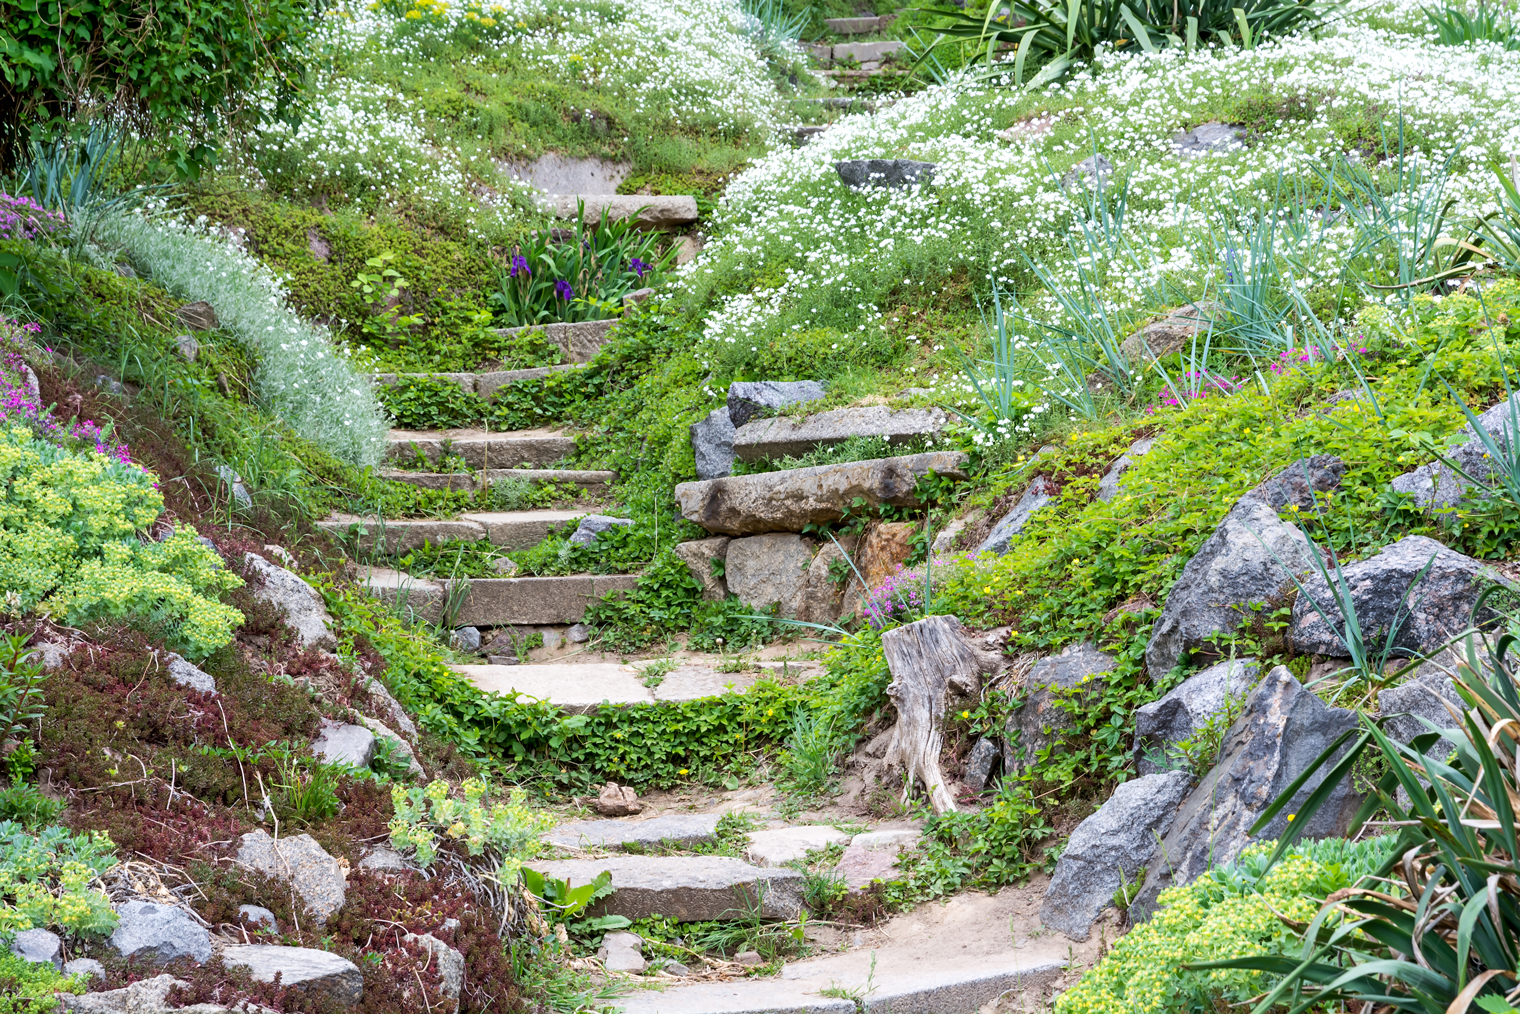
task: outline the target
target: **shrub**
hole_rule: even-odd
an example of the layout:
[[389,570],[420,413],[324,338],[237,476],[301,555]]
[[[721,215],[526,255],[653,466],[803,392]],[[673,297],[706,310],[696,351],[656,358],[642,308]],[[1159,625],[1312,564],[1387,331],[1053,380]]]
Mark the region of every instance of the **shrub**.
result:
[[163,623],[172,631],[170,642],[198,658],[230,640],[242,614],[212,598],[217,594],[242,582],[223,568],[217,554],[200,543],[192,529],[179,528],[163,541],[141,541],[137,533],[156,521],[164,506],[150,474],[135,465],[115,461],[93,451],[73,452],[36,438],[25,428],[12,424],[0,431],[0,475],[5,492],[0,501],[0,587],[6,588],[2,609],[15,615],[33,609],[66,618],[70,624],[114,617],[135,617]]
[[53,927],[73,932],[105,933],[115,927],[117,919],[105,891],[91,885],[104,873],[116,865],[115,846],[109,836],[99,831],[76,835],[61,827],[48,827],[33,835],[20,824],[4,820],[0,825],[0,934],[7,936],[32,928]]

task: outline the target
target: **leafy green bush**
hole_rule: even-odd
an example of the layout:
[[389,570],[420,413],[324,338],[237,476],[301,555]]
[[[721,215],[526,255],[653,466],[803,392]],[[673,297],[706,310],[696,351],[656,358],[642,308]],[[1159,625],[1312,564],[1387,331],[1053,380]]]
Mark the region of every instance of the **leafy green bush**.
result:
[[118,920],[104,891],[93,885],[100,876],[116,865],[115,845],[103,831],[77,835],[60,826],[47,827],[34,834],[16,822],[0,821],[0,933],[8,937],[31,928],[55,928],[71,932],[108,933]]
[[1180,1014],[1213,1014],[1223,1003],[1240,1003],[1261,993],[1266,982],[1265,973],[1250,970],[1188,969],[1185,964],[1222,958],[1297,954],[1302,944],[1284,920],[1310,921],[1324,899],[1378,869],[1394,852],[1395,838],[1387,836],[1356,843],[1335,839],[1295,846],[1285,860],[1270,868],[1267,861],[1275,842],[1250,846],[1235,862],[1213,870],[1188,885],[1168,889],[1160,895],[1161,911],[1117,941],[1107,957],[1056,1002],[1056,1014],[1149,1014],[1160,1010]]
[[238,611],[215,600],[216,594],[242,584],[189,528],[180,528],[162,542],[144,541],[137,534],[156,520],[165,506],[151,475],[136,465],[119,462],[95,452],[72,452],[35,438],[27,429],[12,425],[0,431],[0,478],[6,495],[0,501],[0,586],[7,588],[3,609],[14,614],[34,609],[63,617],[73,625],[92,620],[138,618],[165,625],[170,643],[198,659],[228,641],[242,617]]

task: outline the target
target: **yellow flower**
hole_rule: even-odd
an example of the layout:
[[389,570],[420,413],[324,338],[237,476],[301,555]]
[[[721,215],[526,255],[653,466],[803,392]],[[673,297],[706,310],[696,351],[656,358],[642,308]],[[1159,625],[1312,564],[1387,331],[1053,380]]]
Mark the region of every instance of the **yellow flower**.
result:
[[963,710],[961,714],[962,719],[969,719],[969,710]]
[[1289,821],[1295,820],[1296,814],[1288,814],[1286,819]]
[[689,773],[688,769],[683,768],[679,770],[678,774],[681,776],[687,776]]
[[986,586],[984,589],[984,594],[991,594],[992,590],[990,586]]

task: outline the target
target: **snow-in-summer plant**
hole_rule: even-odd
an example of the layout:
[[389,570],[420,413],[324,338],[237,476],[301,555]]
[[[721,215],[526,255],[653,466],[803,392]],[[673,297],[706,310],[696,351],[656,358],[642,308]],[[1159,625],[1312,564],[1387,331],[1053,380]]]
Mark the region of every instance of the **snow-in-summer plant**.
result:
[[488,786],[482,779],[470,778],[461,783],[458,796],[452,793],[449,784],[438,779],[424,789],[392,786],[394,817],[389,825],[392,844],[400,851],[411,853],[419,864],[427,868],[437,859],[439,838],[462,841],[471,857],[487,856],[497,867],[496,875],[504,884],[514,881],[523,863],[541,851],[540,835],[553,826],[553,818],[528,806],[522,789],[512,789],[505,802],[487,803]]
[[222,325],[256,356],[255,393],[261,404],[299,435],[353,465],[370,466],[379,462],[389,425],[370,384],[334,344],[327,330],[304,320],[287,305],[284,286],[272,272],[228,237],[200,222],[185,222],[140,211],[112,216],[101,223],[97,236],[102,244],[125,248],[153,280],[181,298],[211,303]]

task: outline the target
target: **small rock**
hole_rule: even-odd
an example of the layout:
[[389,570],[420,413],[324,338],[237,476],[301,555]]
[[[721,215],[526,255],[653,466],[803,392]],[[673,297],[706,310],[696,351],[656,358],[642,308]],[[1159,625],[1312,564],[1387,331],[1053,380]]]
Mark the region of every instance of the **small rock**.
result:
[[1142,456],[1149,452],[1154,443],[1154,438],[1143,438],[1134,442],[1126,453],[1115,460],[1101,479],[1096,499],[1103,502],[1109,502],[1118,495],[1122,476],[1134,463],[1134,459]]
[[100,374],[95,379],[95,386],[106,391],[110,394],[120,396],[125,396],[127,392],[126,388],[117,380],[105,374]]
[[264,830],[243,834],[236,860],[241,865],[289,883],[304,902],[307,914],[324,923],[327,918],[343,906],[346,891],[344,868],[308,834],[281,837],[277,842]]
[[379,720],[361,714],[358,721],[374,735],[377,744],[382,740],[388,743],[393,754],[405,759],[408,769],[407,774],[411,777],[423,777],[425,772],[417,758],[410,743]]
[[989,552],[999,557],[1007,553],[1014,537],[1020,533],[1034,514],[1049,504],[1053,498],[1053,494],[1044,479],[1037,477],[1012,508],[999,522],[972,554],[977,555]]
[[233,498],[240,507],[251,510],[253,504],[252,498],[240,477],[229,466],[219,465],[216,470],[219,478],[227,485]]
[[41,410],[43,408],[40,384],[40,379],[27,363],[23,362],[18,364],[27,403]]
[[519,567],[513,560],[505,556],[500,556],[492,560],[492,567],[499,577],[511,577],[518,573]]
[[277,925],[276,915],[266,908],[249,904],[239,905],[239,915],[241,920],[251,927],[260,928],[275,929]]
[[128,901],[116,907],[119,921],[110,938],[110,943],[125,958],[137,957],[160,964],[186,956],[203,963],[213,955],[209,931],[181,908],[142,901]]
[[444,997],[457,1007],[464,980],[466,962],[462,953],[430,934],[407,933],[402,938],[403,943],[418,945],[429,952],[430,957],[437,965]]
[[282,986],[324,993],[341,1003],[358,1003],[363,997],[363,974],[354,963],[335,954],[315,949],[264,944],[232,945],[224,948],[222,958],[227,967],[247,969],[255,982],[272,983],[278,974]]
[[685,965],[679,962],[671,961],[661,967],[660,971],[676,977],[686,977],[690,975],[690,969]]
[[589,547],[595,544],[599,535],[616,527],[630,526],[636,523],[631,519],[593,514],[582,517],[575,531],[569,538],[568,542]]
[[1079,163],[1062,178],[1061,183],[1063,189],[1068,189],[1073,183],[1080,182],[1085,189],[1091,190],[1095,187],[1105,187],[1115,167],[1101,154],[1096,154]]
[[[1474,496],[1468,496],[1475,484],[1438,459],[1391,480],[1390,489],[1413,497],[1415,504],[1429,512],[1447,511],[1463,503],[1482,500],[1481,487]],[[1445,457],[1455,463],[1462,472],[1476,480],[1479,487],[1499,486],[1500,463],[1490,459],[1485,445],[1470,422],[1459,433],[1470,437],[1466,442],[1445,451]],[[1501,401],[1478,416],[1478,425],[1487,432],[1501,450],[1508,447],[1515,415],[1520,414],[1520,395],[1512,395],[1509,399]]]
[[175,312],[176,317],[187,326],[201,331],[214,330],[219,327],[219,320],[213,307],[205,301],[197,301],[180,306]]
[[636,934],[628,932],[611,932],[604,936],[603,943],[596,955],[607,971],[634,974],[642,973],[648,965],[641,953],[642,939]]
[[1195,158],[1217,152],[1226,152],[1244,147],[1245,128],[1224,123],[1210,122],[1174,136],[1173,145],[1180,158]]
[[600,791],[597,801],[593,805],[594,809],[605,816],[624,816],[640,813],[643,808],[633,788],[629,786],[619,786],[613,782],[608,782]]
[[691,574],[703,588],[702,597],[708,601],[723,601],[728,593],[725,577],[713,574],[713,561],[725,561],[730,539],[724,536],[679,543],[674,549],[675,554],[687,567]]
[[933,181],[938,166],[933,163],[903,159],[842,160],[833,164],[842,182],[853,188],[872,186],[894,189],[915,185],[927,185]]
[[322,263],[327,263],[331,255],[331,245],[316,228],[307,228],[308,250],[316,260]]
[[754,382],[736,382],[730,385],[727,397],[728,415],[733,426],[738,427],[761,415],[769,415],[788,405],[824,399],[826,393],[822,385],[814,381],[779,382],[775,381]]
[[1313,512],[1321,508],[1323,502],[1316,499],[1315,493],[1329,493],[1339,487],[1346,469],[1345,463],[1336,455],[1314,455],[1295,462],[1271,478],[1261,483],[1244,495],[1267,503],[1280,513],[1292,506],[1303,512]]
[[705,419],[691,425],[689,429],[697,477],[702,481],[731,475],[735,455],[733,444],[736,428],[730,419],[730,410],[726,405],[713,410]]
[[364,690],[369,695],[373,709],[379,711],[388,719],[390,724],[399,729],[406,735],[415,737],[418,733],[415,725],[407,715],[405,711],[381,682],[371,676],[364,684]]
[[16,933],[11,945],[11,953],[27,962],[39,964],[50,963],[57,969],[62,969],[62,941],[57,935],[45,929],[35,928]]
[[758,966],[767,963],[758,952],[753,950],[740,951],[734,956],[733,961],[739,964],[750,966]]
[[1200,301],[1171,312],[1162,319],[1146,325],[1126,338],[1121,344],[1121,352],[1131,364],[1149,364],[1155,360],[1180,351],[1192,344],[1194,339],[1214,327],[1217,321],[1225,318],[1227,312],[1222,305],[1212,301]]
[[[63,1010],[85,1014],[160,1014],[171,1009],[167,1005],[168,994],[175,986],[186,987],[190,984],[167,973],[141,980],[119,989],[76,995],[59,992],[56,997]],[[196,1014],[207,1014],[203,1011]]]
[[583,623],[576,623],[568,628],[565,634],[566,640],[572,643],[585,643],[591,640],[593,633],[592,628]]
[[509,655],[487,654],[487,664],[491,665],[514,666],[520,664],[520,659],[515,655]]
[[179,684],[204,693],[215,695],[218,691],[213,677],[175,653],[165,653],[170,676]]
[[183,334],[175,337],[174,341],[179,352],[188,361],[193,362],[196,358],[200,349],[199,341],[192,334]]
[[414,869],[401,854],[392,849],[381,846],[377,846],[369,850],[359,861],[359,868],[369,870],[408,872]]
[[1450,729],[1460,727],[1451,710],[1461,716],[1468,708],[1458,694],[1451,676],[1432,668],[1403,684],[1378,691],[1377,699],[1380,713],[1386,717],[1382,727],[1385,733],[1396,742],[1407,744],[1417,736],[1431,731],[1420,719],[1424,718],[1439,728]]
[[318,592],[293,572],[273,564],[258,554],[250,552],[245,554],[245,561],[250,570],[250,576],[262,579],[262,587],[255,580],[253,594],[256,599],[273,604],[285,612],[287,622],[295,631],[302,647],[310,647],[331,637],[330,629],[331,619]]
[[963,782],[974,791],[980,793],[986,788],[992,774],[993,767],[1001,755],[1001,744],[996,740],[985,736],[978,739],[967,758]]
[[654,294],[655,290],[653,287],[645,287],[628,293],[623,296],[622,301],[625,311],[649,299]]
[[1048,656],[1035,665],[1024,684],[1028,692],[1022,705],[1010,715],[1005,728],[1003,767],[1005,772],[1020,772],[1034,765],[1039,752],[1052,746],[1072,727],[1073,717],[1057,703],[1058,699],[1070,700],[1072,691],[1087,685],[1084,696],[1097,692],[1103,683],[1103,675],[1112,671],[1115,664],[1115,656],[1097,650],[1092,644],[1083,643],[1070,646],[1057,655]]
[[65,975],[91,977],[104,977],[106,973],[103,963],[91,958],[77,958],[64,963],[62,970]]
[[1246,658],[1222,662],[1195,674],[1161,698],[1136,710],[1134,755],[1140,775],[1147,775],[1167,769],[1165,750],[1170,744],[1189,739],[1212,718],[1226,712],[1229,698],[1233,696],[1242,701],[1254,685],[1260,667],[1254,659]]
[[112,265],[114,271],[119,277],[126,278],[136,278],[137,274],[134,268],[129,264],[122,262],[117,262]]
[[356,768],[366,768],[374,757],[375,735],[362,725],[342,724],[323,718],[320,734],[311,742],[312,755],[325,764],[346,764]]
[[455,629],[451,635],[451,646],[457,651],[472,653],[478,652],[481,646],[481,635],[479,629],[473,626],[466,626]]

